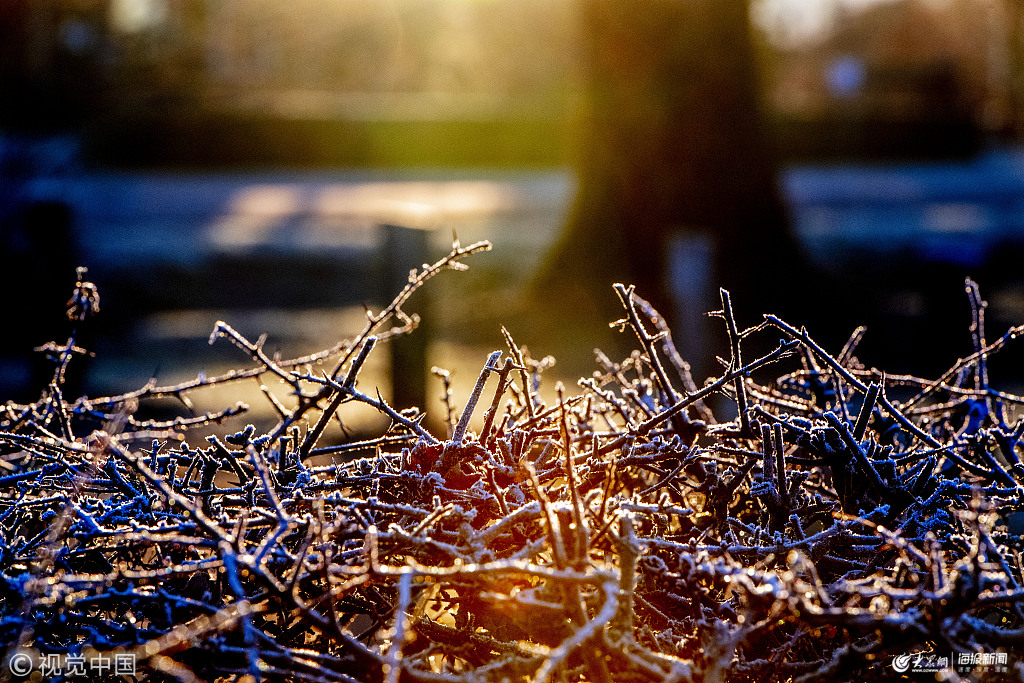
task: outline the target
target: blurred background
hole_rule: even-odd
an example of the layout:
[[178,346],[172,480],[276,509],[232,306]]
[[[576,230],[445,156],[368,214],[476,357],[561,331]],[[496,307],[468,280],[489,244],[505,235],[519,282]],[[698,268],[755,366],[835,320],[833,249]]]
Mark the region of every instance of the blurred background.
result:
[[[391,365],[404,363],[398,403],[424,400],[435,411],[441,383],[426,376],[433,364],[450,369],[462,403],[489,351],[503,347],[500,324],[537,357],[558,356],[550,375],[570,382],[594,369],[593,347],[617,354],[633,346],[606,324],[620,315],[611,282],[630,282],[667,317],[699,380],[717,369],[722,323],[703,314],[719,306],[718,286],[730,287],[741,326],[772,310],[809,328],[827,348],[838,350],[857,324],[869,325],[860,357],[892,371],[935,375],[972,348],[963,276],[977,278],[987,299],[990,338],[1024,319],[1024,1],[1015,0],[263,0],[1,0],[0,5],[0,268],[5,322],[0,341],[0,396],[24,401],[39,395],[53,369],[32,348],[70,333],[63,311],[79,264],[99,286],[103,312],[82,331],[81,343],[97,354],[80,362],[74,388],[94,396],[134,389],[155,376],[162,385],[246,363],[238,349],[205,341],[219,318],[288,358],[327,347],[362,327],[363,306],[380,307],[401,286],[408,269],[445,254],[453,241],[492,240],[495,250],[469,259],[470,272],[445,274],[413,298],[407,310],[423,315],[422,343],[396,359],[381,353],[371,379],[393,397]],[[210,408],[235,401],[211,392]]]

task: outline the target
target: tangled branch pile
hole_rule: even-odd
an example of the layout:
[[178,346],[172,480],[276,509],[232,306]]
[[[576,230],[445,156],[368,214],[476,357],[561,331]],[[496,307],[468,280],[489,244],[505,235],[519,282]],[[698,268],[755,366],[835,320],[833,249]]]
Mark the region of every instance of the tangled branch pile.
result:
[[[460,248],[411,276],[408,287],[355,337],[316,355],[282,362],[222,322],[214,331],[250,356],[249,368],[164,388],[153,384],[117,397],[69,400],[61,392],[64,369],[77,352],[74,338],[47,348],[58,363],[53,382],[34,405],[6,404],[0,415],[0,636],[9,654],[131,653],[139,680],[366,682],[844,680],[885,678],[894,655],[916,652],[1008,652],[1024,643],[1021,539],[1008,531],[1007,518],[1024,506],[1023,420],[1012,423],[1009,411],[1023,400],[990,387],[986,360],[1024,329],[1015,327],[991,344],[984,337],[984,302],[969,280],[975,351],[934,381],[867,370],[853,356],[862,329],[834,356],[801,330],[771,315],[750,329],[740,329],[724,289],[720,312],[731,346],[721,374],[696,387],[658,314],[628,287],[615,285],[626,315],[617,325],[636,336],[640,349],[618,364],[598,353],[599,371],[546,405],[537,392],[545,361],[536,361],[506,333],[509,351],[491,353],[465,408],[456,410],[448,393],[447,438],[428,433],[418,411],[399,411],[359,387],[360,368],[379,340],[416,326],[401,308],[421,283],[488,244]],[[135,417],[140,402],[187,398],[204,386],[274,377],[292,392],[288,401],[266,392],[281,419],[264,435],[251,426],[196,444],[183,437],[190,427],[222,421],[245,406],[160,423]],[[391,418],[390,428],[373,441],[321,446],[331,420],[351,402],[367,403]],[[96,291],[81,277],[69,315],[81,320],[96,306]],[[786,338],[769,354],[750,361],[741,352],[752,334]],[[739,408],[728,422],[712,412],[713,400]],[[337,464],[315,468],[310,458],[329,455]],[[479,434],[469,430],[471,416],[483,413]],[[1012,659],[1005,675],[1019,677]]]

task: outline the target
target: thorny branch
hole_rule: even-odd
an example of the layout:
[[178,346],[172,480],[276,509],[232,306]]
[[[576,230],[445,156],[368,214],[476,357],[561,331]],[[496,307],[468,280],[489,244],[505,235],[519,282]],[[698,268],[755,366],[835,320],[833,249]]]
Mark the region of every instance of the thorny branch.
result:
[[[222,322],[214,331],[247,353],[255,367],[166,387],[152,383],[117,397],[69,400],[63,393],[63,371],[79,350],[74,339],[48,346],[58,370],[34,405],[6,404],[0,414],[0,633],[11,654],[129,653],[139,658],[138,680],[267,680],[353,683],[546,681],[861,680],[870,667],[903,652],[1007,652],[1024,644],[1024,585],[1015,515],[1024,509],[1023,422],[1007,409],[1024,399],[992,387],[987,364],[1022,328],[987,343],[980,290],[968,280],[974,350],[935,381],[865,370],[853,354],[863,329],[835,356],[777,316],[743,330],[721,291],[730,358],[723,371],[697,388],[658,313],[628,287],[615,287],[641,350],[618,363],[599,354],[600,371],[579,383],[582,393],[546,405],[537,384],[544,362],[533,361],[503,328],[511,357],[491,353],[460,415],[444,373],[445,437],[430,434],[421,413],[395,410],[378,393],[360,388],[360,370],[380,339],[415,327],[416,318],[401,311],[416,287],[487,245],[456,246],[446,258],[411,275],[408,286],[355,337],[303,358],[281,361]],[[237,419],[242,406],[159,423],[134,416],[141,402],[170,397],[190,407],[190,396],[209,386],[258,379],[274,375],[294,393],[289,405],[266,391],[280,422],[261,435],[252,424],[191,444],[189,428]],[[353,401],[373,406],[391,420],[388,430],[371,439],[332,445],[326,428]],[[774,327],[790,339],[759,359],[743,361],[743,341]],[[70,306],[78,324],[99,298],[82,271]],[[497,377],[489,403],[479,406],[489,375]],[[331,372],[314,373],[313,364],[334,359]]]

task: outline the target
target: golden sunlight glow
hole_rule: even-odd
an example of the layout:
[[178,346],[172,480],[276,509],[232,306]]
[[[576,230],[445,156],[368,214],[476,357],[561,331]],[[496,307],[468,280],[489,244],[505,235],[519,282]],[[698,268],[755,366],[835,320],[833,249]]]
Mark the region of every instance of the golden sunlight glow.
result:
[[211,227],[210,239],[218,247],[230,249],[251,248],[284,240],[292,247],[373,246],[378,238],[376,226],[382,224],[398,224],[431,231],[453,220],[482,217],[515,207],[520,200],[513,189],[501,183],[489,181],[449,181],[445,182],[405,182],[323,183],[316,185],[286,183],[248,186],[235,193],[224,212]]
[[151,28],[165,20],[168,10],[167,0],[112,0],[110,7],[110,20],[114,29],[126,33],[133,33]]

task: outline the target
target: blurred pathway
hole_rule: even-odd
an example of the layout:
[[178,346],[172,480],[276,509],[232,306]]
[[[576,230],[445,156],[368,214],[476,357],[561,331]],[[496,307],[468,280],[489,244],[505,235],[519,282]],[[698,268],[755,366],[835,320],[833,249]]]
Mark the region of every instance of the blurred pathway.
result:
[[972,159],[942,162],[800,166],[785,170],[782,181],[793,216],[795,232],[812,260],[826,267],[841,266],[852,254],[868,254],[892,260],[911,254],[924,261],[947,263],[972,268],[982,265],[1004,245],[1024,245],[1024,148],[993,149]]
[[376,246],[376,224],[390,223],[435,230],[439,244],[450,242],[451,230],[457,230],[464,241],[483,236],[520,245],[544,245],[553,237],[572,194],[572,180],[566,172],[491,174],[474,172],[471,180],[454,172],[423,171],[419,173],[285,172],[217,173],[104,172],[63,179],[48,191],[64,198],[73,206],[80,257],[101,267],[130,263],[136,268],[158,262],[187,266],[215,256],[320,254]]

